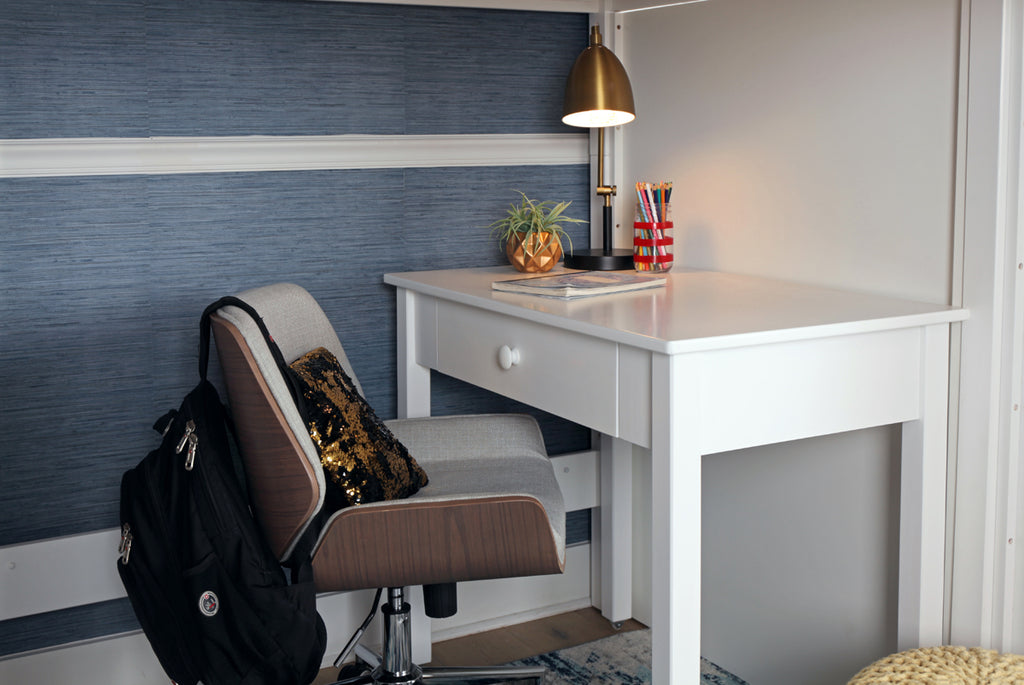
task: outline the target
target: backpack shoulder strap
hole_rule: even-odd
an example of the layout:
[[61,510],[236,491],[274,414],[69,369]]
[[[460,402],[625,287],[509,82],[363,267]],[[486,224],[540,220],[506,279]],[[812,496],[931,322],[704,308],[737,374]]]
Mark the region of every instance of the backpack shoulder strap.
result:
[[224,306],[234,306],[246,312],[257,325],[278,368],[303,421],[307,419],[304,397],[289,366],[283,357],[278,345],[269,331],[263,319],[259,314],[250,304],[235,296],[225,296],[210,304],[204,311],[201,317],[200,328],[199,373],[201,379],[206,381],[210,354],[211,316]]
[[211,304],[202,312],[200,328],[199,373],[201,379],[206,379],[208,367],[211,328],[210,319],[215,312],[226,306],[234,306],[244,311],[254,320],[263,336],[278,366],[282,368],[286,367],[283,357],[278,346],[269,332],[262,318],[251,305],[237,297],[231,296],[224,296]]

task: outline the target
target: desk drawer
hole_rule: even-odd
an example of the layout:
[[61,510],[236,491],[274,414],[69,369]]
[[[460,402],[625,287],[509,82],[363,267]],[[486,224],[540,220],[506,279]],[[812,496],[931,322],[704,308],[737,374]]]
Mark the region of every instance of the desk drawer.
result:
[[615,343],[450,302],[437,302],[437,369],[446,374],[611,435],[617,435],[617,347]]

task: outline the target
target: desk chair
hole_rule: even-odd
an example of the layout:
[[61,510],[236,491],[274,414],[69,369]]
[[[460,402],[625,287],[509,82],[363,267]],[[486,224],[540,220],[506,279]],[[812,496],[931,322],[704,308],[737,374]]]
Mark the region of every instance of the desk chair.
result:
[[[311,564],[318,592],[369,589],[388,588],[388,598],[382,609],[384,620],[383,654],[377,658],[363,648],[357,653],[372,671],[354,676],[344,668],[345,683],[417,684],[424,681],[481,683],[540,679],[544,669],[422,669],[411,660],[410,608],[402,588],[423,584],[426,615],[437,618],[456,613],[454,585],[458,581],[558,573],[564,571],[564,504],[536,421],[524,415],[490,415],[422,418],[385,422],[428,475],[429,483],[409,498],[350,506],[332,513],[323,511],[327,485],[315,446],[257,324],[239,308],[226,306],[214,313],[211,324],[257,521],[278,559],[286,560],[309,529],[315,537]],[[296,285],[279,284],[243,292],[238,296],[258,310],[287,363],[320,346],[334,353],[358,390],[362,391],[333,327],[310,294]],[[354,645],[370,618],[349,643]]]

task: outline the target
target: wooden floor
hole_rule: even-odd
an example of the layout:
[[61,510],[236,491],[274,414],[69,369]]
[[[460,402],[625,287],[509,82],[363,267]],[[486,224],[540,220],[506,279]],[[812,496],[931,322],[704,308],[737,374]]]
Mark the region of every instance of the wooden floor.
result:
[[[595,609],[588,608],[499,629],[432,644],[432,666],[486,666],[500,664],[581,644],[610,636],[618,632],[641,629],[644,625],[634,620],[626,621],[618,631]],[[314,685],[333,682],[336,669],[323,669]]]

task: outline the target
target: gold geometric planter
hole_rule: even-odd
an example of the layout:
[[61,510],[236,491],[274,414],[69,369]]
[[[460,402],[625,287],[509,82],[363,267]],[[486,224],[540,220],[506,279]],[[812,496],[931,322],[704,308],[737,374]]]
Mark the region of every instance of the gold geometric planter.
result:
[[511,264],[519,271],[529,273],[536,273],[550,271],[561,258],[563,253],[559,239],[548,232],[539,232],[530,235],[529,240],[524,242],[521,236],[517,235],[506,242],[506,253]]

